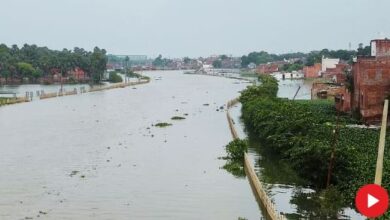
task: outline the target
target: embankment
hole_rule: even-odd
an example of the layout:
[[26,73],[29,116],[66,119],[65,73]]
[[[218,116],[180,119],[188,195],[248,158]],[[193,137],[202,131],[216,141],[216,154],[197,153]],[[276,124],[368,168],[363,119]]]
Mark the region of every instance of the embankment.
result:
[[[268,196],[263,185],[258,178],[256,173],[251,162],[247,153],[244,153],[244,166],[248,179],[256,198],[259,202],[261,207],[266,213],[271,220],[286,220],[285,216],[277,212],[277,210],[274,204]],[[239,139],[239,136],[229,112],[229,109],[234,106],[240,101],[237,97],[236,99],[230,100],[227,104],[227,118],[229,126],[233,139]]]

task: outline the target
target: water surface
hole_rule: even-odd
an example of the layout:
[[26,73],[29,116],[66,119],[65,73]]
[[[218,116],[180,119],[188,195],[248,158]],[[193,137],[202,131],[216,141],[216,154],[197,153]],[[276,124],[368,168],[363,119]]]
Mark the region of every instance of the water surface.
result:
[[[146,72],[152,79],[151,84],[44,100],[2,107],[0,109],[0,177],[0,219],[23,219],[27,217],[46,219],[219,219],[236,219],[240,216],[249,219],[260,219],[261,215],[246,178],[236,178],[220,168],[225,162],[217,158],[225,155],[223,146],[231,140],[225,112],[218,109],[230,99],[238,96],[238,92],[248,85],[236,80],[214,77],[191,75],[186,75],[179,72]],[[158,128],[153,125],[159,122],[170,122],[172,126],[164,128]],[[182,121],[173,121],[169,119],[174,116],[183,116],[187,118]]]

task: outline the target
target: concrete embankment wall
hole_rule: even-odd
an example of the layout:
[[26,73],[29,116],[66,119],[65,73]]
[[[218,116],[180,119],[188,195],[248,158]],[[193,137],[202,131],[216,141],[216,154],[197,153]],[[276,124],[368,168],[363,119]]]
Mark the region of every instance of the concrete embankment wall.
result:
[[8,105],[20,103],[29,102],[30,100],[26,97],[19,97],[17,98],[13,98],[1,99],[0,102],[0,106],[3,105]]
[[[254,169],[247,153],[245,153],[244,158],[244,167],[249,181],[255,195],[258,201],[260,201],[262,207],[268,216],[269,219],[274,220],[286,220],[287,218],[283,215],[277,212],[276,207],[268,196],[265,190],[263,185],[260,181]],[[234,106],[239,102],[238,98],[231,100],[227,103],[227,118],[229,126],[233,139],[238,139],[239,137],[238,133],[234,125],[233,119],[230,117],[229,109]]]
[[[113,84],[106,86],[99,86],[91,88],[86,92],[94,92],[107,90],[121,88],[125,88],[125,87],[137,85],[149,83],[151,81],[149,80],[142,80],[138,82],[120,83]],[[45,99],[58,97],[65,96],[74,95],[78,95],[77,90],[72,90],[74,91],[70,91],[62,93],[58,92],[60,93],[55,92],[53,93],[45,93],[40,95],[40,99]],[[81,89],[80,93],[84,93]]]
[[[84,87],[80,88],[80,94],[88,92],[94,92],[107,90],[119,88],[124,88],[129,86],[133,86],[137,85],[146,84],[150,82],[150,79],[144,79],[137,82],[119,83],[113,84],[106,86],[95,87],[90,89],[87,92]],[[59,92],[45,93],[40,93],[38,97],[42,100],[42,99],[46,99],[60,97],[64,96],[77,95],[78,93],[76,87],[74,90],[70,91]],[[8,105],[20,103],[29,102],[32,100],[32,95],[31,97],[26,95],[26,97],[21,97],[4,99],[0,99],[0,106],[3,105]]]

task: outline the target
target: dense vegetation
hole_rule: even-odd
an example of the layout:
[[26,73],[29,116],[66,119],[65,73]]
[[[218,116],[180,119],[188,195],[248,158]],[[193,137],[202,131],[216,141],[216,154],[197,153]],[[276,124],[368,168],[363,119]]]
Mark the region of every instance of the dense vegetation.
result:
[[[321,62],[323,56],[330,58],[338,58],[345,61],[351,61],[352,57],[357,55],[368,56],[370,55],[371,50],[370,46],[363,47],[360,43],[358,50],[332,50],[324,49],[320,51],[312,51],[308,53],[295,53],[279,54],[281,55],[275,54],[271,54],[264,51],[258,52],[252,52],[247,55],[241,56],[241,63],[242,67],[247,67],[249,63],[253,63],[257,65],[266,63],[271,62],[281,61],[291,59],[298,59],[303,62],[298,64],[303,64],[307,66],[311,66],[317,63]],[[292,67],[288,66],[285,70],[290,67],[290,71],[295,70],[298,66],[296,65]]]
[[[348,124],[356,124],[355,120],[346,115],[338,115],[331,102],[327,101],[295,101],[277,98],[278,81],[270,76],[261,76],[261,85],[248,87],[242,94],[240,100],[243,105],[243,119],[251,132],[263,142],[262,146],[279,155],[281,159],[287,161],[295,171],[317,189],[325,189],[331,153],[335,149],[335,156],[331,182],[345,199],[346,203],[351,205],[357,189],[365,184],[374,182],[376,160],[379,135],[380,131],[349,127]],[[390,172],[384,172],[383,183],[385,188],[390,188]],[[386,149],[384,166],[385,170],[390,168],[390,152]],[[387,143],[390,143],[390,138],[387,138]]]
[[63,76],[67,76],[68,72],[75,69],[76,67],[80,68],[87,73],[87,75],[97,83],[102,79],[102,75],[106,69],[107,58],[106,55],[106,51],[97,47],[91,52],[85,50],[77,47],[72,50],[64,49],[61,51],[51,50],[46,47],[39,47],[35,45],[30,45],[26,44],[20,48],[16,45],[14,45],[10,48],[3,44],[0,44],[0,77],[7,79],[20,79],[24,78],[33,81],[41,77],[50,76],[55,72],[59,73]]
[[171,59],[163,58],[161,54],[159,56],[154,59],[152,63],[153,65],[154,66],[158,67],[162,67],[169,66],[167,65],[173,61],[169,60]]

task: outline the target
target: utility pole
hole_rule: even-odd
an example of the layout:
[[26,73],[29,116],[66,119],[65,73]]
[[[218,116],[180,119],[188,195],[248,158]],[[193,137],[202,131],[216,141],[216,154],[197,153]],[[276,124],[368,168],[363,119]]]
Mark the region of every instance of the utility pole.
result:
[[301,88],[301,86],[299,86],[293,98],[294,101],[296,97]]
[[[376,168],[375,179],[375,184],[380,185],[382,184],[383,166],[384,152],[385,146],[385,142],[387,125],[388,105],[389,104],[387,99],[386,98],[384,105],[382,119],[381,127],[379,144],[378,148],[378,152]],[[370,220],[372,220],[375,218],[370,218]]]
[[388,106],[388,101],[386,98],[384,105],[383,113],[382,118],[382,122],[381,127],[379,144],[378,149],[378,154],[376,167],[375,180],[375,184],[380,185],[382,184],[383,164],[384,155],[385,145],[385,141],[387,124]]

